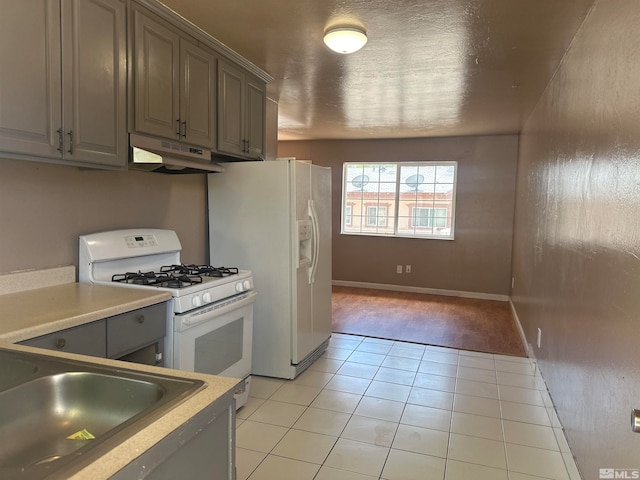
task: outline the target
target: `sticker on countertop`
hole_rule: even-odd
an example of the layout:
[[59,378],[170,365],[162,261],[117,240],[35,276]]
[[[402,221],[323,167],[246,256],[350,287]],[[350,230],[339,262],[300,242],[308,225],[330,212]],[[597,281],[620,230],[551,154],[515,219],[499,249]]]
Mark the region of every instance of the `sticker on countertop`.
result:
[[66,437],[67,439],[74,440],[90,440],[95,439],[95,435],[94,437],[87,429],[84,429]]

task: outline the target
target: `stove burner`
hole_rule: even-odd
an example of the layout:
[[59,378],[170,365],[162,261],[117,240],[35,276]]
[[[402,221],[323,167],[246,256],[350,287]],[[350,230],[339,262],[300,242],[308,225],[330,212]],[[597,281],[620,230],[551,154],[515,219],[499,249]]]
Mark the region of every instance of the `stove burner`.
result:
[[192,285],[202,283],[202,277],[198,274],[169,272],[162,271],[160,272],[129,272],[122,274],[116,274],[111,277],[113,282],[133,284],[153,286],[169,288],[183,288]]
[[208,265],[198,265],[192,264],[186,265],[182,264],[182,265],[161,266],[161,272],[170,272],[189,275],[195,275],[211,277],[224,277],[238,274],[238,268],[232,267],[215,267]]

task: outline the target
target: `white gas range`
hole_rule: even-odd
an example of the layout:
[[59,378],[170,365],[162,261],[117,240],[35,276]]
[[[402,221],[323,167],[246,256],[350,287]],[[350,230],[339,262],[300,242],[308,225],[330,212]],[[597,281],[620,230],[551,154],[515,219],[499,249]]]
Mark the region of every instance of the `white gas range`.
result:
[[127,288],[153,288],[168,291],[172,296],[172,316],[168,321],[164,347],[164,365],[171,368],[235,377],[244,380],[244,388],[240,388],[235,398],[238,409],[247,399],[250,382],[253,320],[253,305],[256,294],[253,288],[253,278],[250,271],[204,265],[183,265],[180,260],[181,245],[176,233],[170,230],[141,228],[103,232],[81,236],[79,240],[79,282],[121,286]]

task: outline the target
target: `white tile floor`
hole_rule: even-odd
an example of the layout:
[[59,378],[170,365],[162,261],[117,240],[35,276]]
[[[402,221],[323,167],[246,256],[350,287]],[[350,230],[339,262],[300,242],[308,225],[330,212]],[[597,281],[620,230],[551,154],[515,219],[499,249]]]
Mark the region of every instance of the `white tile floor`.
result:
[[501,480],[580,479],[544,383],[528,359],[346,335],[333,334],[328,351],[293,382],[253,376],[250,399],[237,415],[237,480]]

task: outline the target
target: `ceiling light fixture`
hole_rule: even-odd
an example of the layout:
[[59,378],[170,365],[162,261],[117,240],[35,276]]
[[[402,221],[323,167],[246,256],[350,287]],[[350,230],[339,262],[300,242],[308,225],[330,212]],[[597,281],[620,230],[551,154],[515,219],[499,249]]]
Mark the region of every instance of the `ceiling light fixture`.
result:
[[324,43],[332,50],[338,53],[347,54],[355,52],[362,48],[367,42],[367,37],[365,31],[356,27],[340,27],[327,30],[324,36]]

